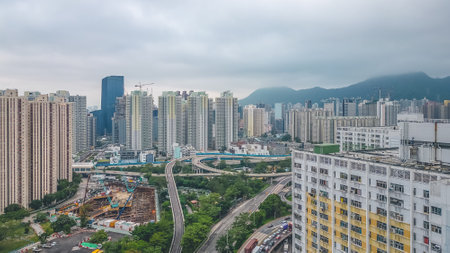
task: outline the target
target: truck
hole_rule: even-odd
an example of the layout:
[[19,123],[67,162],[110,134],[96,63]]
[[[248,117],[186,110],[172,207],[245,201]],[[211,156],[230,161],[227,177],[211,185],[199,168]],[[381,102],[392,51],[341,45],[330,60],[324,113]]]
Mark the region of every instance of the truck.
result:
[[257,246],[258,242],[259,241],[255,238],[254,238],[252,239],[251,239],[245,247],[244,250],[245,253],[252,253],[253,249]]
[[289,251],[288,252],[289,248],[289,244],[286,242],[285,241],[283,248],[283,253],[288,253]]

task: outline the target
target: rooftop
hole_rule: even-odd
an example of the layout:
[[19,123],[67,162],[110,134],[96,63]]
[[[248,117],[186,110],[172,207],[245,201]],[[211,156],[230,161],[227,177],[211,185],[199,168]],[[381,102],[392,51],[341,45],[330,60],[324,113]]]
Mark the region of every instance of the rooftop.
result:
[[[439,162],[433,163],[425,163],[414,161],[402,161],[399,157],[398,151],[399,152],[398,148],[388,148],[384,149],[380,149],[363,151],[352,151],[344,152],[329,154],[328,155],[337,157],[348,158],[356,160],[360,160],[389,165],[409,168],[419,170],[426,170],[446,174],[450,174],[450,164],[443,164]],[[310,150],[298,150],[301,151],[305,151],[310,153],[314,153]]]

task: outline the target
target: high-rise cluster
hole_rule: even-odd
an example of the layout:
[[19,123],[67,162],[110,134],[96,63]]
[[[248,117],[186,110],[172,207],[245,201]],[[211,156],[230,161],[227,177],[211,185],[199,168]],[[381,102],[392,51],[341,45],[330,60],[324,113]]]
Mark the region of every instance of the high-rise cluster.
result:
[[34,94],[33,96],[19,96],[17,90],[7,90],[0,93],[0,195],[0,213],[8,204],[17,203],[25,207],[33,200],[42,198],[47,194],[57,191],[57,180],[62,179],[72,180],[72,165],[73,117],[72,104],[61,97],[52,98],[47,95]]
[[238,119],[239,119],[237,99],[232,96],[231,92],[224,92],[214,103],[205,92],[197,92],[183,93],[170,91],[166,91],[158,98],[158,141],[159,145],[158,150],[162,153],[170,156],[174,154],[174,147],[187,145],[198,151],[205,151],[209,149],[226,147],[224,148],[228,148],[232,142],[236,142],[238,134]]

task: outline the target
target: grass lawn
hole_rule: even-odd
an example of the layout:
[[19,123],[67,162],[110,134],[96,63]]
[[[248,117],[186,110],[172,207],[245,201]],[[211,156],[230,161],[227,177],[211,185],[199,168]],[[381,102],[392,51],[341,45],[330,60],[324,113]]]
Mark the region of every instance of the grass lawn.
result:
[[46,233],[50,235],[53,234],[53,229],[51,227],[51,222],[49,221],[45,222],[40,224]]
[[28,226],[21,223],[21,221],[15,220],[11,220],[4,223],[0,224],[0,229],[8,231],[6,239],[0,241],[0,253],[4,253],[9,252],[22,247],[31,243],[38,241],[38,238],[31,227],[29,227],[29,233],[25,235],[25,227]]

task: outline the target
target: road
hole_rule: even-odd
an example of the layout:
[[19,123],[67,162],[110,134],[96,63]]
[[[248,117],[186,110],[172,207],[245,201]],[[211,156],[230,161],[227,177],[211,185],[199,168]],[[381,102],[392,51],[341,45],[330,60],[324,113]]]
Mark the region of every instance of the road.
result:
[[262,226],[255,231],[244,243],[238,251],[238,253],[244,253],[244,248],[248,243],[250,240],[254,238],[258,240],[258,245],[260,245],[263,241],[277,230],[278,230],[283,221],[290,221],[290,215],[286,216],[284,216],[274,220]]
[[281,200],[292,206],[292,202],[286,198],[286,195],[291,191],[291,187],[286,187],[288,188],[283,189],[283,191],[279,194],[281,198]]
[[[145,174],[138,172],[123,171],[111,170],[91,170],[87,171],[75,171],[75,173],[88,174],[108,174],[115,175],[136,176],[144,176]],[[197,176],[206,177],[219,176],[225,174],[238,174],[234,172],[225,171],[217,170],[222,173],[196,173],[186,174],[184,173],[174,174],[174,176],[187,177],[199,177]],[[258,174],[253,173],[245,174],[246,176],[253,177],[284,177],[292,174],[290,173],[292,172],[284,172],[282,173],[266,173]],[[166,177],[166,174],[152,174],[152,177]],[[210,169],[207,170],[216,170],[216,169],[210,167],[206,167]]]
[[166,175],[166,179],[168,183],[168,190],[172,211],[174,223],[174,231],[170,251],[172,253],[181,253],[181,240],[184,233],[184,217],[178,193],[176,184],[174,178],[173,172],[173,168],[177,160],[174,160],[166,165],[165,171]]
[[264,201],[268,195],[273,194],[278,194],[291,179],[291,177],[280,178],[280,180],[278,183],[270,186],[262,192],[253,198],[244,202],[237,207],[232,210],[229,214],[215,225],[211,230],[208,239],[198,251],[199,252],[217,252],[215,247],[217,242],[220,237],[226,233],[226,232],[231,226],[237,216],[244,212],[251,213],[255,212],[259,207],[260,203]]

